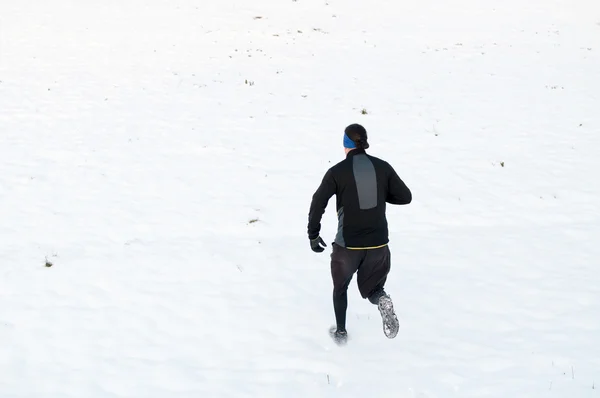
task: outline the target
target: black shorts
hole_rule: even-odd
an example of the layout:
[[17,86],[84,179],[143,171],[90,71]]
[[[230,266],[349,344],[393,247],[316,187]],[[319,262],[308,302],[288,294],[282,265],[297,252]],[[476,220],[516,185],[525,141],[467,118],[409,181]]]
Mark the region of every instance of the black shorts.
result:
[[334,293],[342,293],[346,291],[354,274],[357,273],[357,283],[360,294],[363,298],[367,298],[376,291],[383,288],[390,270],[391,258],[389,247],[387,245],[380,248],[372,249],[348,249],[333,243],[331,257],[331,272],[334,288]]

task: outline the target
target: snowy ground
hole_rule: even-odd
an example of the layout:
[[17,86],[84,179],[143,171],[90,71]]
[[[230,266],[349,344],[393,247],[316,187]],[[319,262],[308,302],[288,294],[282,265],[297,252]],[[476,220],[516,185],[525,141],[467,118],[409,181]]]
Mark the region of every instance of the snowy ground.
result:
[[[419,2],[332,0],[115,1],[3,1],[0,7],[0,398],[394,397],[427,398],[476,397],[600,397],[600,181],[600,4],[594,0],[423,1]],[[414,193],[412,205],[389,208],[393,268],[388,285],[402,325],[395,341],[384,338],[377,309],[359,298],[355,285],[351,285],[348,324],[352,339],[344,349],[333,345],[326,332],[333,321],[328,255],[311,253],[305,233],[310,198],[327,168],[343,158],[341,139],[344,126],[359,121],[370,131],[371,154],[389,160]],[[324,235],[330,243],[336,226],[332,200],[324,219]]]

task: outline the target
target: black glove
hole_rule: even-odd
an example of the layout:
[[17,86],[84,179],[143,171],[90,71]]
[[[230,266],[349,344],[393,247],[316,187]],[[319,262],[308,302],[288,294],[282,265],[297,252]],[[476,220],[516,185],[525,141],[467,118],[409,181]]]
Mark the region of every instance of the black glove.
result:
[[321,247],[321,245],[325,246],[326,247],[327,246],[323,240],[319,235],[318,237],[312,240],[310,240],[310,244],[311,248],[314,252],[319,253],[324,251],[324,247]]

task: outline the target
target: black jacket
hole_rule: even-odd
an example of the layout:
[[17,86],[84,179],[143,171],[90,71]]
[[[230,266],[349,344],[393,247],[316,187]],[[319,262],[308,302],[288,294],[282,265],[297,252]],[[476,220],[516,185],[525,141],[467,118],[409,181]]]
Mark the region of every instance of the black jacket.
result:
[[345,159],[329,169],[326,173],[320,185],[312,197],[308,220],[308,236],[311,240],[318,237],[321,229],[321,219],[330,198],[335,194],[338,219],[338,232],[335,239],[335,243],[343,247],[352,248],[372,248],[382,246],[388,243],[388,226],[386,216],[386,203],[401,205],[408,204],[412,201],[412,195],[409,189],[396,173],[390,164],[380,159],[367,154],[364,149],[354,149],[348,153]]

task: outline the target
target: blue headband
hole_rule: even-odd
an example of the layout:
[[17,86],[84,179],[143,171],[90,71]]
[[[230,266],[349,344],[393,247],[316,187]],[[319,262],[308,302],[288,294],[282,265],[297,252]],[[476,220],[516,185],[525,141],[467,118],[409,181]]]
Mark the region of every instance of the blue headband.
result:
[[344,138],[343,143],[345,148],[353,149],[356,148],[356,144],[345,134],[344,133]]

